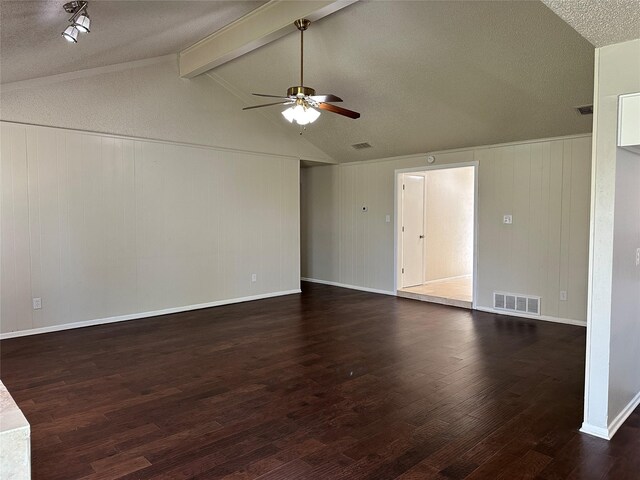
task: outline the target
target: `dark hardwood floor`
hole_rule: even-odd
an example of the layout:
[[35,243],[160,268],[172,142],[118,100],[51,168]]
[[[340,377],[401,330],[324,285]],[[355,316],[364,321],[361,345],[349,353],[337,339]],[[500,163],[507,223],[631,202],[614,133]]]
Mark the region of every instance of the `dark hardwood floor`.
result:
[[218,479],[523,479],[640,479],[640,413],[636,411],[610,443],[578,433],[582,417],[585,334],[584,328],[504,317],[409,300],[305,283],[303,294],[147,319],[1,341],[2,378],[32,425],[33,479]]

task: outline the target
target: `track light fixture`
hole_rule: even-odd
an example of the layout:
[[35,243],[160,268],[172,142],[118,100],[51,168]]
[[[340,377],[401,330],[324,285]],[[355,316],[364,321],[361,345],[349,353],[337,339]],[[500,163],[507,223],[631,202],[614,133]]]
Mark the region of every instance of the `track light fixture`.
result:
[[79,30],[75,27],[71,25],[66,28],[62,34],[63,37],[68,41],[72,43],[77,43],[78,33],[79,35]]
[[62,36],[68,41],[72,43],[77,43],[79,33],[86,33],[90,32],[90,18],[87,11],[88,1],[72,1],[67,3],[63,7],[65,12],[73,14],[69,19],[70,25],[63,31]]
[[87,13],[82,13],[84,14],[79,15],[74,24],[74,25],[80,32],[85,33],[89,33],[90,31],[90,19]]

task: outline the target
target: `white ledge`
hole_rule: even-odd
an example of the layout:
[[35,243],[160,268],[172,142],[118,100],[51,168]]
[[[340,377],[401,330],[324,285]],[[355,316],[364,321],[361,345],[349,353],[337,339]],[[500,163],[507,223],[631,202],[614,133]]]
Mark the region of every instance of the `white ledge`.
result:
[[30,427],[24,415],[15,402],[2,382],[0,382],[0,471],[3,479],[22,480],[26,480],[30,479]]

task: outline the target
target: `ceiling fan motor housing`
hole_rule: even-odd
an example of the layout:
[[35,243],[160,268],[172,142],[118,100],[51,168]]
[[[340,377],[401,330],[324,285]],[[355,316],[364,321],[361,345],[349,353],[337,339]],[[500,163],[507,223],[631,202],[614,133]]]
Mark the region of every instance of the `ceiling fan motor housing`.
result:
[[287,96],[290,97],[297,97],[298,95],[307,96],[314,96],[316,92],[313,88],[302,86],[292,86],[294,87],[289,87],[287,91]]

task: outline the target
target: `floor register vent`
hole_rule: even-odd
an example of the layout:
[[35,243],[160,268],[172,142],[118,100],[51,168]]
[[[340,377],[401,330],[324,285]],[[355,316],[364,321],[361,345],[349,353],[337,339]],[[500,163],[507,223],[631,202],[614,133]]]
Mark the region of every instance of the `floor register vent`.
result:
[[494,309],[524,313],[531,315],[540,315],[540,297],[500,292],[494,292]]

